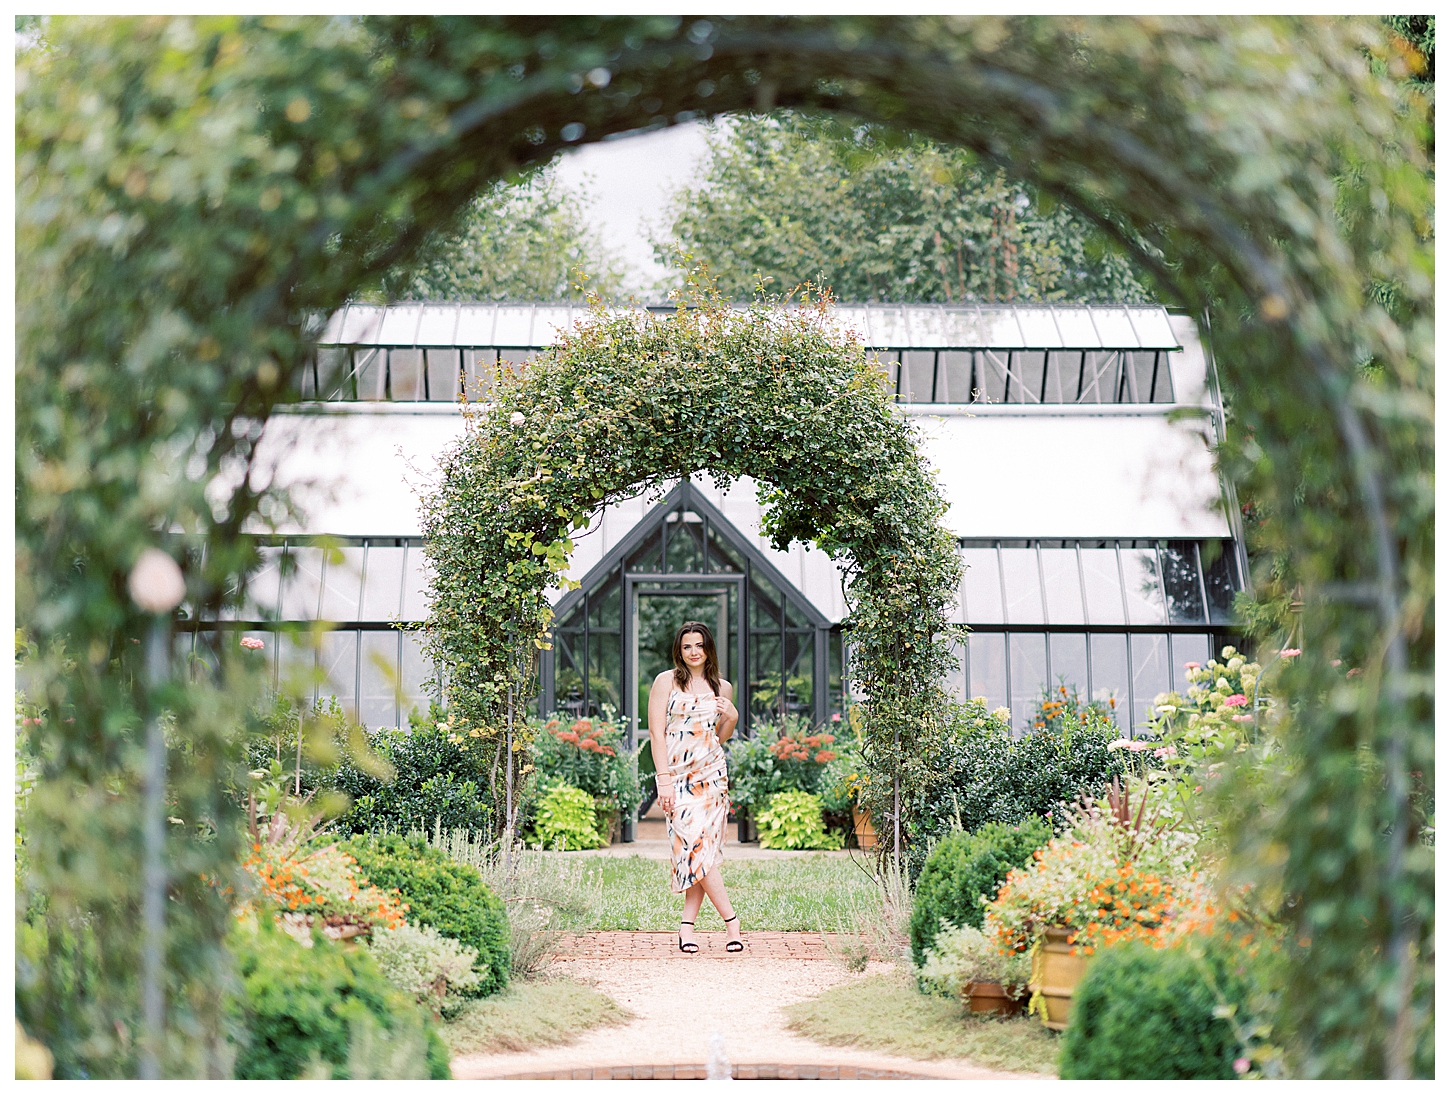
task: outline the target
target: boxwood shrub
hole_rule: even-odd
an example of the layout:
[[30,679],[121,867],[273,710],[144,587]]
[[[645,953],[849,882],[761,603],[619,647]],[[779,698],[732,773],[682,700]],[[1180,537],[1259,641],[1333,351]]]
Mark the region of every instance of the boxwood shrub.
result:
[[366,1028],[374,1028],[388,1044],[387,1063],[415,1075],[387,1077],[405,1079],[450,1079],[448,1052],[427,1014],[411,999],[390,984],[366,948],[344,948],[315,934],[311,948],[265,923],[256,927],[240,923],[229,937],[229,948],[236,960],[243,990],[234,1006],[240,1036],[234,1073],[237,1079],[285,1080],[297,1078],[321,1065],[334,1079],[366,1078],[351,1075],[367,1050],[354,1043]]
[[504,903],[487,887],[476,869],[458,862],[439,849],[430,847],[422,835],[358,835],[340,845],[357,859],[359,871],[375,885],[385,890],[397,889],[409,906],[408,921],[434,927],[442,934],[476,949],[479,955],[475,968],[482,980],[470,995],[486,997],[507,986],[510,961],[510,932]]
[[1214,1016],[1220,1000],[1210,975],[1227,1002],[1242,1006],[1247,996],[1243,970],[1235,968],[1218,949],[1208,949],[1202,964],[1183,948],[1155,949],[1141,942],[1113,946],[1096,955],[1075,991],[1071,1019],[1063,1038],[1059,1071],[1062,1079],[1234,1079],[1233,1063],[1241,1048],[1229,1020]]
[[1034,851],[1052,837],[1051,827],[1040,818],[1030,818],[1014,826],[994,821],[971,833],[955,831],[937,843],[926,860],[916,886],[909,929],[913,960],[920,967],[944,920],[950,926],[982,927],[985,912],[981,898],[993,898],[1010,870],[1028,864]]

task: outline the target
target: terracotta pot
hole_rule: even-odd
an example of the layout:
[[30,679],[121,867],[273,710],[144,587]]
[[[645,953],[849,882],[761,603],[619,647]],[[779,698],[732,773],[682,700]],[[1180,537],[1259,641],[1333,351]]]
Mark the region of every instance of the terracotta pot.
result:
[[1071,945],[1066,941],[1073,930],[1066,927],[1047,928],[1033,956],[1032,979],[1029,988],[1035,996],[1040,996],[1046,1008],[1045,1027],[1060,1031],[1068,1027],[1074,990],[1087,968],[1089,958],[1073,954]]
[[962,993],[964,1003],[972,1014],[1000,1015],[1009,1017],[1019,1015],[1025,1006],[1025,999],[1021,991],[1011,991],[1001,984],[985,982],[973,982],[963,986]]
[[857,806],[852,806],[853,831],[859,848],[864,851],[874,849],[877,844],[877,835],[870,815],[861,811]]

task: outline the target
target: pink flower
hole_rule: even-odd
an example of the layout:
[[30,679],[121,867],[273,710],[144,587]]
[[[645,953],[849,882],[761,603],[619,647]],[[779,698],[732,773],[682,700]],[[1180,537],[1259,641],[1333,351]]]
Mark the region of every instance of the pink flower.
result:
[[1243,723],[1254,721],[1254,716],[1250,714],[1240,714],[1238,715],[1232,716],[1232,721]]
[[1291,658],[1299,656],[1302,652],[1302,650],[1297,648],[1286,648],[1280,651],[1279,656],[1281,658]]
[[1341,659],[1333,659],[1330,663],[1332,667],[1338,667],[1341,663]]
[[1132,752],[1139,753],[1146,751],[1152,746],[1150,742],[1138,740],[1128,741],[1126,748]]
[[1192,661],[1184,663],[1183,668],[1190,670],[1196,670],[1202,667],[1200,663]]
[[1356,667],[1349,670],[1345,676],[1349,677],[1359,676],[1362,672],[1361,668]]
[[1247,705],[1249,701],[1245,695],[1241,694],[1233,694],[1226,698],[1224,702],[1224,706],[1229,707],[1239,707]]
[[1248,1059],[1244,1057],[1239,1057],[1233,1063],[1233,1069],[1237,1075],[1245,1075],[1249,1070],[1251,1065]]
[[840,713],[833,713],[831,720],[833,722],[841,722],[841,717]]
[[1154,755],[1156,758],[1163,759],[1177,756],[1176,748],[1172,746],[1166,746],[1154,750]]
[[265,645],[264,641],[258,638],[247,636],[240,639],[240,646],[245,649],[254,650],[258,650],[263,649]]

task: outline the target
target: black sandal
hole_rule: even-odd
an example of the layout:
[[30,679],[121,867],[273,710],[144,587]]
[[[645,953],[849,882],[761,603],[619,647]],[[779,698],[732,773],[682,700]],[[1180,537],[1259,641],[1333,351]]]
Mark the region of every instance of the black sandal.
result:
[[[730,953],[738,953],[743,951],[744,947],[743,942],[739,940],[733,940],[726,943],[725,950]],[[739,920],[739,913],[722,922],[726,924]]]
[[[682,936],[682,932],[678,936],[678,943],[680,951],[689,954],[698,953],[699,949],[698,944],[691,942],[684,942]],[[689,922],[681,921],[682,926],[694,926],[694,922]]]

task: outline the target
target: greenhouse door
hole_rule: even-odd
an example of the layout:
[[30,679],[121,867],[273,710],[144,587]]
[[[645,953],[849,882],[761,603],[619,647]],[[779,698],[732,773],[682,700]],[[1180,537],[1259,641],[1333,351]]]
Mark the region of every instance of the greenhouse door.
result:
[[657,674],[672,668],[671,647],[676,629],[687,620],[699,620],[711,627],[715,638],[721,676],[729,679],[733,668],[744,664],[743,590],[744,576],[727,574],[624,573],[627,613],[625,716],[631,746],[648,738],[647,708],[649,688]]

